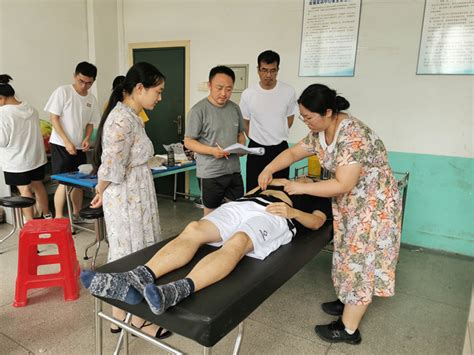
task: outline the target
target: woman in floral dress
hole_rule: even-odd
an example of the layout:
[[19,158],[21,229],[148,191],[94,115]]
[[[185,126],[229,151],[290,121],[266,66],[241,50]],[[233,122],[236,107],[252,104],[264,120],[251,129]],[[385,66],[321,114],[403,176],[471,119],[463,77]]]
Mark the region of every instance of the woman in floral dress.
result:
[[401,231],[401,198],[396,181],[388,163],[387,153],[383,143],[375,133],[361,121],[342,111],[349,108],[349,102],[324,85],[314,84],[305,89],[298,101],[302,119],[311,131],[300,143],[283,152],[265,168],[259,177],[259,186],[265,188],[272,179],[273,173],[311,155],[316,155],[324,168],[331,173],[331,179],[310,184],[295,182],[288,182],[284,190],[291,194],[309,194],[317,196],[333,198],[334,252],[333,256],[332,277],[338,300],[331,302],[323,303],[322,308],[327,314],[343,316],[329,325],[316,325],[315,332],[324,340],[332,342],[361,343],[359,324],[373,296],[389,297],[394,295],[395,281],[395,271],[399,251]]
[[[160,240],[160,225],[157,201],[153,178],[147,162],[154,154],[153,145],[146,134],[143,121],[138,115],[143,109],[152,109],[160,101],[165,82],[163,74],[150,63],[138,63],[131,67],[122,83],[114,88],[98,129],[95,153],[95,162],[98,167],[98,183],[96,187],[96,195],[91,203],[91,207],[96,208],[103,206],[104,216],[109,244],[108,262],[116,260],[153,244]],[[113,313],[116,318],[123,319],[126,313],[114,307]],[[160,328],[157,336],[162,338],[169,333]],[[111,332],[120,332],[118,328],[111,328]]]

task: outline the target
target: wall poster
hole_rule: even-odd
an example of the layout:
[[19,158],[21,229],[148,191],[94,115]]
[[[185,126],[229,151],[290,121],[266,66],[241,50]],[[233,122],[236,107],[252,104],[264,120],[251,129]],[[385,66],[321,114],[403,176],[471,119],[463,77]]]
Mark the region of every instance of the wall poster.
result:
[[426,0],[421,38],[418,59],[417,74],[474,74],[474,0]]
[[361,5],[361,0],[304,0],[303,18],[300,55],[299,76],[354,76],[355,64]]

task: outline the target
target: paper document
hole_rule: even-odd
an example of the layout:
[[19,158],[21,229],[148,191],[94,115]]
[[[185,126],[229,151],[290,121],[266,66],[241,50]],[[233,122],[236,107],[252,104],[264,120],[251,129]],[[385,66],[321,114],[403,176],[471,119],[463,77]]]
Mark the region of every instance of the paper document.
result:
[[258,147],[250,148],[241,144],[237,143],[224,148],[223,150],[231,154],[245,154],[264,155],[265,153],[265,148],[261,147]]

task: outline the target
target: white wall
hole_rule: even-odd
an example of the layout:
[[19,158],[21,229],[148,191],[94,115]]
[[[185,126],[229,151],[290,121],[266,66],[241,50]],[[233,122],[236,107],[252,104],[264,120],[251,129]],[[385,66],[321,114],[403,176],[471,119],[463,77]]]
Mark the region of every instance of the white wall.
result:
[[9,74],[15,79],[12,83],[19,97],[29,102],[39,110],[41,119],[48,116],[42,110],[51,92],[58,86],[72,82],[74,69],[77,63],[83,60],[88,60],[88,47],[86,27],[86,12],[85,1],[75,0],[70,0],[66,3],[60,0],[1,0],[0,25],[2,30],[1,45],[1,62],[0,72]]
[[[87,5],[93,4],[93,25],[94,55],[99,72],[97,83],[98,98],[101,105],[108,98],[113,77],[119,73],[118,36],[117,10],[116,3],[123,4],[124,16],[124,51],[130,42],[149,42],[191,39],[191,105],[207,94],[198,90],[198,85],[206,79],[210,68],[217,64],[250,64],[249,83],[257,82],[256,57],[262,50],[272,48],[282,56],[280,79],[294,85],[298,93],[311,83],[320,82],[335,88],[351,102],[353,114],[369,124],[381,135],[389,150],[407,152],[466,157],[473,157],[474,76],[416,76],[416,64],[423,16],[424,0],[363,0],[355,77],[341,78],[298,78],[298,70],[303,4],[301,0],[32,0],[0,0],[0,72],[12,75],[19,96],[31,102],[45,118],[42,109],[51,92],[59,85],[70,83],[75,65],[82,60],[89,60]],[[306,134],[306,127],[297,121],[291,132],[290,141],[294,142]]]
[[[38,109],[41,118],[48,118],[48,114],[43,111],[46,102],[52,92],[57,86],[72,83],[75,66],[82,61],[92,61],[98,68],[97,89],[99,104],[103,104],[110,94],[112,80],[118,73],[117,32],[117,9],[115,0],[97,0],[89,1],[92,11],[92,34],[88,36],[87,0],[0,0],[0,72],[9,74],[15,79],[12,83],[19,97],[29,102]],[[89,39],[93,40],[95,50],[89,55]]]
[[[262,50],[271,49],[278,51],[282,58],[279,79],[295,86],[298,94],[309,84],[320,82],[336,89],[351,102],[351,112],[374,128],[383,139],[389,150],[394,151],[466,157],[473,157],[474,76],[416,76],[416,67],[425,0],[363,0],[355,77],[341,78],[298,78],[298,68],[303,7],[303,1],[293,0],[179,0],[124,0],[125,42],[150,42],[176,40],[191,40],[191,105],[206,95],[198,90],[199,83],[206,80],[210,68],[217,64],[250,64],[249,83],[257,82],[256,57]],[[290,141],[295,142],[306,134],[306,127],[297,121],[290,134]]]
[[117,9],[116,0],[94,0],[93,5],[95,50],[95,63],[98,69],[97,89],[98,101],[101,109],[110,96],[113,79],[118,75],[123,73],[119,72],[118,55],[117,16]]
[[[12,76],[14,80],[12,84],[19,98],[28,101],[38,110],[41,119],[49,119],[49,115],[43,111],[46,102],[53,90],[60,85],[73,83],[73,73],[77,64],[81,61],[90,61],[98,66],[98,78],[93,90],[97,90],[100,108],[109,97],[112,80],[118,73],[117,12],[116,0],[0,0],[0,74],[6,73]],[[2,171],[0,169],[0,196],[10,195],[10,189],[4,182]],[[88,5],[90,10],[88,19]]]

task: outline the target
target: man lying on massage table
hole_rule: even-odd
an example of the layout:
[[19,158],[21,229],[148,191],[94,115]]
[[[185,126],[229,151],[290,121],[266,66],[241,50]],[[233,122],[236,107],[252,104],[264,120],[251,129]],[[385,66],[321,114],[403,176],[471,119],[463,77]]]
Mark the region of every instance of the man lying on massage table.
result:
[[[287,195],[283,190],[283,184],[288,180],[282,179],[274,179],[264,192],[257,187],[241,199],[224,204],[197,222],[190,222],[181,234],[161,249],[143,266],[139,266],[130,271],[121,273],[100,273],[84,269],[81,273],[81,280],[85,287],[95,296],[115,299],[131,304],[138,304],[145,298],[152,312],[156,314],[161,314],[188,296],[225,278],[236,266],[245,255],[262,260],[282,245],[289,243],[297,232],[305,228],[315,230],[320,228],[328,218],[332,218],[330,199],[306,195]],[[187,264],[193,258],[199,247],[206,244],[222,247],[202,259],[185,278],[163,285],[155,285],[155,281],[162,276]]]

